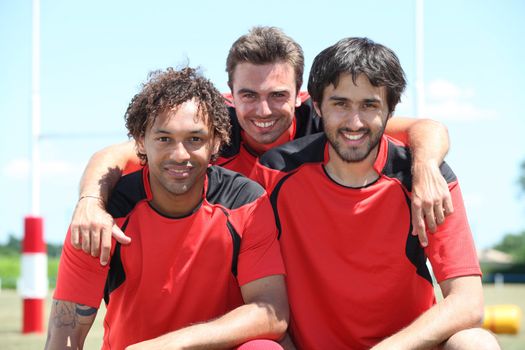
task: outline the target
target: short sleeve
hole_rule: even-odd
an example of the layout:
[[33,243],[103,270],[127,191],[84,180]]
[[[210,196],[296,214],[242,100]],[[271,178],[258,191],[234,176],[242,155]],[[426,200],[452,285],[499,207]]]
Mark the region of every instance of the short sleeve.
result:
[[238,282],[241,286],[254,280],[272,275],[286,274],[277,237],[277,230],[272,209],[266,193],[250,205],[247,212],[243,223],[236,222],[238,228],[240,224],[244,227],[241,240],[238,264]]
[[448,279],[456,277],[472,275],[481,275],[481,272],[471,231],[469,226],[460,188],[458,183],[455,181],[449,184],[450,191],[454,208],[454,213],[446,217],[443,224],[438,226],[437,232],[433,233],[428,233],[429,240],[429,244],[425,251],[432,265],[433,271],[438,282]]
[[71,232],[68,230],[62,251],[59,264],[56,288],[54,294],[54,299],[63,300],[98,308],[103,297],[104,288],[107,275],[109,268],[109,264],[105,266],[100,265],[99,259],[74,248],[70,241]]

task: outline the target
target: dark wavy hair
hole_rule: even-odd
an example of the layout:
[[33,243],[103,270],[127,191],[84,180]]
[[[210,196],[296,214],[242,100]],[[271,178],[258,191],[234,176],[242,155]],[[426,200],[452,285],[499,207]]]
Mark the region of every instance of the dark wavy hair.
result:
[[226,71],[228,74],[228,85],[233,91],[233,74],[236,67],[239,63],[247,62],[256,65],[270,64],[283,62],[288,63],[293,67],[295,73],[296,91],[298,93],[303,82],[304,60],[304,55],[301,46],[277,27],[255,26],[246,34],[238,38],[233,44],[229,51],[226,64]]
[[313,100],[318,103],[322,103],[324,88],[331,84],[337,86],[341,74],[351,74],[354,84],[360,74],[365,74],[373,86],[385,86],[387,93],[387,102],[390,115],[395,109],[396,105],[400,102],[401,96],[406,86],[405,74],[398,58],[392,50],[367,38],[344,38],[321,52],[315,57],[310,72],[308,84],[308,91]]
[[[186,67],[180,70],[176,70],[170,67],[163,71],[154,71],[149,74],[147,82],[143,84],[141,92],[135,95],[131,101],[125,114],[126,126],[128,130],[128,136],[137,140],[145,135],[146,129],[153,124],[158,115],[169,109],[179,106],[185,102],[194,99],[198,105],[198,117],[207,116],[209,126],[214,137],[220,140],[221,145],[230,143],[230,120],[223,96],[208,79],[204,78],[195,68]],[[143,164],[147,161],[146,155],[136,151]],[[212,160],[216,159],[218,155],[214,153]]]

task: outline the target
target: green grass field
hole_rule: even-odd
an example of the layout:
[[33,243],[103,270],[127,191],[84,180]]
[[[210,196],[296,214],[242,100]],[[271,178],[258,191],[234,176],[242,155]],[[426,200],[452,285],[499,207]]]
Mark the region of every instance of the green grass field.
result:
[[[22,318],[21,320],[22,302],[14,290],[2,290],[0,294],[0,329],[1,349],[6,350],[14,350],[43,349],[46,335],[44,334],[22,335],[21,330]],[[489,285],[484,286],[485,298],[486,305],[501,304],[517,304],[525,313],[525,285],[509,285],[499,288]],[[525,349],[525,321],[523,321],[519,335],[497,335],[503,349],[508,350],[521,350]],[[95,324],[88,337],[84,348],[88,350],[100,349],[103,331],[102,326],[102,321],[104,310],[100,309]],[[46,306],[46,325],[49,311],[51,296],[48,296]]]

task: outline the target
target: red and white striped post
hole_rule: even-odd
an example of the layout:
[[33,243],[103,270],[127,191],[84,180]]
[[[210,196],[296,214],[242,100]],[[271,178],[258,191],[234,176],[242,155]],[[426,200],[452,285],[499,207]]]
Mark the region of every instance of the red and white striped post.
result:
[[27,216],[24,223],[25,231],[22,246],[21,269],[21,276],[18,282],[18,291],[23,299],[23,333],[44,333],[44,301],[48,290],[46,246],[43,237],[43,218],[36,216]]

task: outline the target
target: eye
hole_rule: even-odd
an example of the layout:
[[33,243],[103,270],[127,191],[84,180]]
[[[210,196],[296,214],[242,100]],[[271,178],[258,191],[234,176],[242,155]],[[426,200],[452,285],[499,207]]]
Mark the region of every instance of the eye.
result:
[[364,102],[363,104],[363,108],[367,110],[376,109],[377,107],[377,103],[371,102]]
[[256,95],[253,93],[246,92],[248,93],[242,93],[242,98],[248,100],[252,100],[256,98]]
[[204,141],[203,140],[203,139],[199,137],[195,136],[194,136],[190,138],[189,141],[195,143]]
[[283,92],[273,92],[271,95],[272,97],[277,98],[286,98],[287,96],[287,94]]
[[170,138],[165,136],[160,136],[162,137],[158,137],[157,140],[160,142],[170,142],[171,139]]

